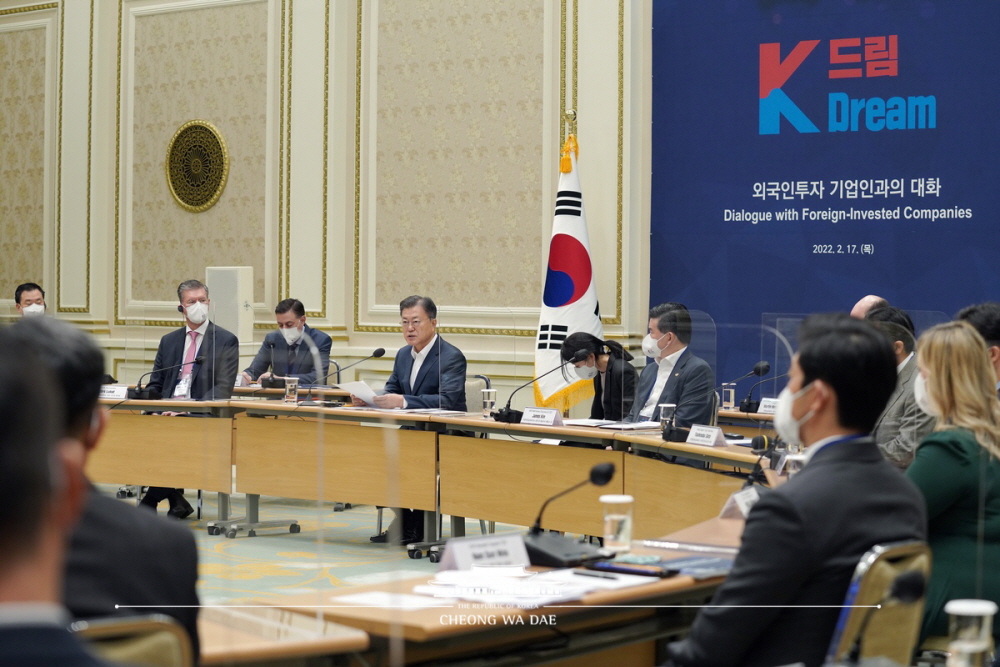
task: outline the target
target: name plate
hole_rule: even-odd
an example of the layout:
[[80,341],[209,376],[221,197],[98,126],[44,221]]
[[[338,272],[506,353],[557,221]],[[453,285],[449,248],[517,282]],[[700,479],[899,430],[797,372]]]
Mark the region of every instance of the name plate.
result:
[[722,518],[733,518],[746,519],[750,510],[759,499],[759,494],[755,486],[750,487],[734,493],[730,496],[719,515]]
[[706,446],[725,446],[726,444],[722,429],[718,427],[703,425],[692,425],[688,436],[686,440],[687,444],[696,444]]
[[523,415],[520,423],[524,424],[554,426],[563,426],[561,412],[556,409],[529,407],[523,411]]
[[127,385],[119,385],[102,385],[99,394],[99,398],[106,399],[126,399],[128,389]]
[[777,403],[777,398],[765,398],[761,400],[758,410],[758,414],[764,414],[775,415]]
[[444,554],[439,566],[439,570],[470,570],[475,566],[479,567],[486,566],[528,566],[530,562],[523,539],[520,533],[503,535],[492,535],[463,538],[453,538],[448,540]]

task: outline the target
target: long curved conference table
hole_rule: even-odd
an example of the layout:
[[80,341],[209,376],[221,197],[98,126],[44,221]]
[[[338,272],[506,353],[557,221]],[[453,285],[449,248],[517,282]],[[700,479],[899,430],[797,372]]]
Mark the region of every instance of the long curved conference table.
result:
[[[310,406],[279,401],[236,398],[228,401],[101,401],[113,409],[106,434],[88,462],[88,476],[98,483],[194,488],[219,494],[219,517],[214,530],[232,537],[242,530],[268,525],[256,514],[260,495],[312,500],[342,499],[357,503],[426,510],[428,539],[434,539],[438,514],[531,526],[544,500],[585,479],[594,463],[613,462],[618,472],[606,487],[585,486],[547,508],[542,524],[545,529],[590,535],[601,534],[600,494],[625,492],[635,497],[634,536],[639,540],[667,534],[715,516],[730,494],[739,489],[759,459],[745,446],[712,447],[663,441],[658,431],[627,432],[575,426],[554,427],[499,423],[476,414],[438,414]],[[229,493],[248,494],[248,516],[238,521],[229,516]],[[592,443],[598,448],[554,446],[539,443],[540,438]],[[193,413],[202,419],[152,415],[151,410]],[[742,428],[749,436],[770,425],[725,426],[726,432]],[[453,431],[487,435],[479,438],[449,434]],[[639,451],[658,453],[662,458],[638,456]],[[663,457],[684,460],[684,465],[665,462]],[[453,523],[453,534],[462,532],[462,523]],[[285,523],[285,528],[297,533],[298,525]]]

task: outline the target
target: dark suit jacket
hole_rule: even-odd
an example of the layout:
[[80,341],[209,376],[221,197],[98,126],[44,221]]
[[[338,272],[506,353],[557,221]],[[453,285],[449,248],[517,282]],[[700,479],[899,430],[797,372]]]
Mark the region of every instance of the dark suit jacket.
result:
[[[659,419],[659,405],[665,403],[676,404],[676,426],[685,428],[695,424],[712,424],[712,413],[714,386],[714,376],[708,363],[691,353],[689,348],[684,349],[662,391],[651,419],[655,421]],[[658,363],[651,363],[644,368],[640,374],[633,405],[626,421],[635,422],[639,420],[639,414],[647,401],[656,381]]]
[[[193,534],[188,527],[106,496],[91,486],[81,519],[73,531],[68,551],[64,584],[64,603],[75,619],[162,613],[177,619],[191,636],[194,654],[198,656],[197,608],[170,608],[170,605],[199,605],[196,587],[198,575],[196,546]],[[163,608],[115,609],[115,605],[163,605]]]
[[904,469],[912,462],[917,445],[933,430],[935,418],[924,412],[916,403],[913,386],[918,370],[916,356],[907,362],[898,376],[897,385],[875,427],[873,435],[885,457],[898,467]]
[[637,374],[635,367],[626,360],[620,357],[610,356],[605,375],[606,387],[602,385],[601,374],[597,375],[594,379],[595,396],[592,404],[591,419],[607,419],[615,421],[621,421],[629,414],[634,400]]
[[[712,606],[701,609],[687,638],[668,647],[675,665],[762,667],[804,662],[807,667],[822,665],[841,610],[792,608],[780,605],[842,605],[852,574],[863,554],[874,545],[904,540],[925,540],[928,531],[923,499],[914,485],[885,460],[870,437],[829,444],[815,454],[811,461],[790,481],[776,489],[764,492],[749,514],[733,569],[712,600]],[[737,605],[779,605],[773,608],[746,608]]]
[[[329,364],[329,358],[332,342],[330,336],[305,324],[303,334],[310,336],[318,349],[322,371],[318,376],[315,370],[311,350],[305,342],[300,340],[297,346],[292,376],[300,379],[300,385],[317,383],[327,376]],[[273,331],[266,336],[258,353],[248,368],[244,371],[256,380],[271,366],[272,352],[269,345],[273,344],[274,375],[288,376],[288,367],[289,347],[280,331]]]
[[54,625],[25,625],[0,626],[0,667],[112,667],[111,664],[95,657],[85,649],[81,642],[65,629]]
[[417,409],[435,408],[466,411],[465,382],[467,365],[465,357],[459,349],[438,337],[421,366],[414,385],[410,387],[410,375],[413,365],[412,346],[406,345],[397,352],[394,363],[393,371],[384,388],[385,394],[403,394],[407,407]]
[[[195,364],[192,373],[191,398],[197,400],[227,399],[231,397],[238,369],[239,357],[238,339],[232,333],[210,322],[197,355],[206,357],[202,364]],[[166,400],[170,398],[178,382],[181,369],[158,370],[182,364],[184,345],[187,328],[183,327],[162,337],[154,361],[154,372],[147,386],[158,390]]]

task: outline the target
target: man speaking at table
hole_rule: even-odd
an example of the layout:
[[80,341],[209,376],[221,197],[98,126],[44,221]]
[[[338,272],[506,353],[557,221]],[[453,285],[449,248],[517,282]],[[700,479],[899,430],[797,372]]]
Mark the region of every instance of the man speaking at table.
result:
[[[299,378],[300,385],[320,383],[326,377],[332,343],[330,336],[307,325],[304,305],[298,299],[288,298],[279,302],[274,310],[279,330],[267,334],[257,355],[247,369],[242,374],[247,383],[258,382],[271,376]],[[321,371],[317,375],[311,349],[304,340],[305,335],[310,337],[315,344],[320,357]]]
[[[400,302],[401,327],[407,344],[397,352],[392,373],[385,385],[383,394],[375,397],[374,402],[379,408],[436,408],[466,412],[465,388],[466,360],[461,351],[437,335],[437,307],[430,297],[413,295]],[[420,514],[412,510],[397,510],[397,519],[402,518],[402,543],[420,542],[424,537]],[[384,532],[371,538],[373,542],[396,541],[398,519]],[[364,405],[363,401],[352,395],[354,405]]]
[[[179,301],[178,311],[184,314],[185,326],[162,337],[155,357],[152,376],[147,388],[158,391],[165,399],[221,400],[231,398],[238,369],[238,340],[235,335],[208,320],[210,302],[208,286],[195,279],[181,282],[177,289]],[[193,509],[183,496],[181,489],[170,489],[162,487],[150,487],[140,504],[154,510],[162,499],[167,499],[170,505],[169,516],[181,519],[193,514]]]
[[867,323],[841,314],[807,317],[799,332],[800,349],[791,362],[788,384],[779,397],[775,417],[776,431],[787,443],[805,445],[805,465],[790,481],[762,495],[749,514],[732,570],[709,604],[699,612],[686,639],[668,645],[672,666],[770,666],[800,663],[810,667],[822,665],[854,570],[863,554],[876,544],[926,539],[926,514],[923,500],[917,488],[885,459],[869,434],[896,386],[896,361],[888,340]]

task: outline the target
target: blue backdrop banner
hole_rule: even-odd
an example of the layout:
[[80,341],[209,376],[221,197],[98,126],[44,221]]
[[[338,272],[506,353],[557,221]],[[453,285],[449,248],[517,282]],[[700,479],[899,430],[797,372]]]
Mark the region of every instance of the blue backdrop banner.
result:
[[654,6],[651,231],[651,302],[678,301],[712,315],[719,327],[719,382],[746,372],[761,353],[760,337],[742,325],[760,325],[763,313],[803,313],[849,309],[862,295],[874,293],[905,309],[953,312],[970,303],[1000,298],[1000,226],[998,220],[1000,133],[997,128],[1000,56],[1000,3],[977,0],[817,0],[723,1],[657,0]]

